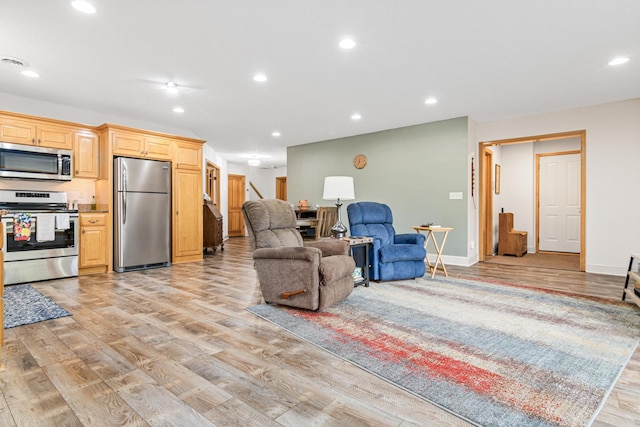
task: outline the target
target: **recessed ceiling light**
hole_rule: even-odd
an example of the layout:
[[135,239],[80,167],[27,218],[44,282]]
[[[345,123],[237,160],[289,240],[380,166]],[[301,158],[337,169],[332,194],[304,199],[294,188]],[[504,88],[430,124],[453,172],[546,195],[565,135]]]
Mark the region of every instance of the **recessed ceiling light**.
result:
[[339,42],[339,47],[343,49],[351,49],[355,47],[356,46],[356,42],[353,39],[347,38],[343,39]]
[[21,72],[22,75],[33,78],[37,78],[41,76],[36,72],[32,70],[26,70]]
[[185,110],[181,107],[174,107],[173,110],[176,113],[184,113]]
[[175,82],[171,81],[165,84],[165,89],[166,87],[167,92],[174,94],[178,92],[178,86]]
[[621,65],[626,63],[630,60],[629,59],[628,57],[619,57],[611,60],[611,61],[607,64],[611,66]]
[[436,98],[432,97],[430,97],[425,100],[425,104],[430,105],[436,104],[438,102]]
[[354,113],[353,115],[352,113],[351,119],[354,120],[359,120],[363,117],[358,113]]
[[277,137],[281,136],[281,133],[279,131],[274,131],[273,133],[272,131],[272,135],[273,137]]
[[77,10],[84,13],[88,14],[92,14],[96,12],[96,8],[88,2],[83,0],[73,0],[75,1],[71,1],[71,5]]
[[254,81],[259,82],[263,82],[267,81],[267,77],[263,74],[256,74],[253,78]]

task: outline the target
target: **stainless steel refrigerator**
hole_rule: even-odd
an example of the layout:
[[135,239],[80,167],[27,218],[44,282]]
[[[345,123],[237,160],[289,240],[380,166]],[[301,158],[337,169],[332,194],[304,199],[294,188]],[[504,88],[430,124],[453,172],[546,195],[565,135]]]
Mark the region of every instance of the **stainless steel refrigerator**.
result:
[[171,223],[170,219],[171,199],[171,168],[169,162],[118,157],[114,159],[114,270],[118,272],[166,266],[170,265],[171,239]]

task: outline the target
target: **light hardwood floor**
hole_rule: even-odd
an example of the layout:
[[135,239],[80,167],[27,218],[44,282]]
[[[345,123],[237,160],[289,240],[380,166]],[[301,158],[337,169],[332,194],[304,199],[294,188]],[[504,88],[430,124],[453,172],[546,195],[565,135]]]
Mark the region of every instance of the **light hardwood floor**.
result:
[[[0,426],[143,426],[147,425],[176,426],[224,425],[229,426],[469,426],[466,422],[378,378],[291,335],[243,309],[262,302],[246,238],[234,238],[226,242],[224,251],[206,255],[204,261],[165,268],[120,274],[115,273],[37,283],[33,286],[73,313],[73,316],[6,330],[3,352],[4,370],[0,372]],[[620,300],[624,278],[617,277],[480,263],[470,268],[447,266],[451,276],[488,278]],[[594,426],[636,426],[640,424],[640,353],[637,349],[598,417]]]

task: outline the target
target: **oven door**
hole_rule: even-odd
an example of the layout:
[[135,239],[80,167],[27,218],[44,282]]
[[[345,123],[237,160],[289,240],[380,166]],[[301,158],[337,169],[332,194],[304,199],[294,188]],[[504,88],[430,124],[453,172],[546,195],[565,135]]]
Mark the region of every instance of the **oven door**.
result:
[[8,262],[22,260],[26,260],[61,257],[78,255],[78,214],[69,214],[69,228],[64,230],[55,230],[54,240],[43,242],[38,242],[37,229],[38,214],[35,213],[31,215],[31,232],[28,239],[22,238],[17,239],[14,233],[14,215],[3,216],[4,233],[3,237],[4,241],[5,261]]

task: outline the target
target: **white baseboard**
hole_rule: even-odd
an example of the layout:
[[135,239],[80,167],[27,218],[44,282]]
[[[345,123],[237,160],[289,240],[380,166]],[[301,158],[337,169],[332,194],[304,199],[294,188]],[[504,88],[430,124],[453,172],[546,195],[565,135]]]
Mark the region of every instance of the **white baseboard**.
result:
[[621,276],[623,277],[627,275],[628,264],[626,265],[615,266],[609,265],[595,264],[587,263],[586,268],[586,273],[604,274],[608,275]]
[[[470,257],[452,256],[444,255],[441,257],[445,265],[452,265],[468,267],[478,262],[478,258],[477,255]],[[436,254],[427,254],[429,261],[433,264],[436,260]]]

